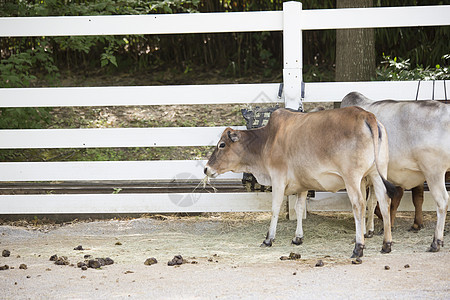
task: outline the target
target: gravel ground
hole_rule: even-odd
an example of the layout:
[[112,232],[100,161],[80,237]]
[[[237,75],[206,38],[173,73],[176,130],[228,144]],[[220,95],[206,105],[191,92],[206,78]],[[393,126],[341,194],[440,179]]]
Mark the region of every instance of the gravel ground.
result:
[[[389,254],[380,254],[382,235],[366,240],[366,249],[361,264],[353,264],[349,257],[353,248],[354,224],[351,214],[345,213],[310,214],[304,222],[305,240],[302,246],[294,246],[289,243],[295,231],[295,221],[280,220],[276,242],[272,248],[259,248],[268,228],[270,214],[216,214],[195,217],[141,218],[126,220],[104,220],[60,225],[20,226],[0,225],[0,251],[10,250],[10,257],[0,257],[0,266],[8,265],[10,269],[0,271],[1,299],[116,299],[129,298],[140,299],[243,298],[248,299],[302,297],[307,299],[368,297],[376,299],[450,299],[450,251],[446,246],[438,253],[425,252],[431,242],[435,223],[435,213],[425,213],[425,229],[416,234],[408,231],[413,219],[410,213],[401,213],[393,232],[394,241],[393,252]],[[115,264],[84,270],[77,267],[77,263],[85,260],[85,255],[104,258],[109,256]],[[55,254],[60,257],[65,255],[70,265],[57,265],[48,259]],[[184,264],[173,266],[167,265],[177,254],[184,258]],[[280,260],[280,256],[288,256],[292,252],[302,255],[299,260]],[[154,257],[158,264],[144,265],[145,260]],[[320,259],[323,263],[322,267],[315,266]],[[73,250],[81,244],[84,250]],[[26,269],[18,267],[25,263]]]

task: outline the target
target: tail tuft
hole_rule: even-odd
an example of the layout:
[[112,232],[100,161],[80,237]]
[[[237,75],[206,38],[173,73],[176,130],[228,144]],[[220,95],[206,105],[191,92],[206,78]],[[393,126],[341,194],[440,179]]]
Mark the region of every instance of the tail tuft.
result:
[[393,184],[381,176],[382,179],[387,191],[387,194],[391,199],[397,196],[397,190],[394,184]]

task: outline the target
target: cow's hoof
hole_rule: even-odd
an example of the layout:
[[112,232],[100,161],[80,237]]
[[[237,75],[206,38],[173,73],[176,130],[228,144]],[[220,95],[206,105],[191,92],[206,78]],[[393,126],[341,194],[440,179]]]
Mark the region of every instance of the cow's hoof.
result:
[[444,246],[444,242],[441,240],[434,238],[432,243],[431,244],[429,250],[428,248],[428,252],[437,252],[439,251],[441,246],[443,247]]
[[423,228],[424,228],[424,226],[422,223],[421,225],[414,223],[409,230],[411,232],[417,233],[418,232]]
[[358,243],[356,243],[351,258],[362,257],[363,257],[363,250],[365,247],[365,245]]
[[374,235],[374,231],[367,231],[369,232],[365,234],[364,237],[367,238],[372,238]]
[[301,245],[303,242],[303,238],[298,237],[294,237],[296,238],[293,238],[291,243],[295,245]]
[[383,242],[383,247],[382,245],[381,253],[386,254],[386,253],[390,253],[391,251],[392,242]]
[[271,247],[273,242],[273,239],[268,239],[264,240],[260,247]]

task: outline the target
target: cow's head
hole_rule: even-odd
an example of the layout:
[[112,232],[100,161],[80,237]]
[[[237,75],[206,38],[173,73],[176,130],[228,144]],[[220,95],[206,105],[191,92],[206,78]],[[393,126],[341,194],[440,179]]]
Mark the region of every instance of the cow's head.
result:
[[213,178],[228,171],[239,172],[243,172],[242,165],[242,157],[245,153],[244,152],[244,148],[242,144],[242,132],[228,128],[227,128],[222,134],[220,139],[214,151],[205,167],[204,172],[206,175]]

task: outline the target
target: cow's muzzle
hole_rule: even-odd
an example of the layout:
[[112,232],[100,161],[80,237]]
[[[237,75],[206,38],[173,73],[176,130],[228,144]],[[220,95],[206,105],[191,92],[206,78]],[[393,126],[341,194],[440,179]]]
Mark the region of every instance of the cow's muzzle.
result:
[[210,167],[211,166],[206,165],[204,169],[204,174],[208,176],[209,177],[214,178],[218,176],[218,174],[215,170]]

